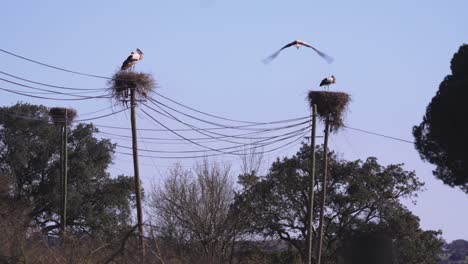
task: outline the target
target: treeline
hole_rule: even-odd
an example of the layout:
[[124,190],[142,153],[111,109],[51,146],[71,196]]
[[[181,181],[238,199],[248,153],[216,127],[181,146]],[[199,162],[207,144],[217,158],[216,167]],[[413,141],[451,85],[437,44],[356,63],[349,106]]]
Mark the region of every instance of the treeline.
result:
[[[0,108],[0,263],[264,263],[301,263],[305,258],[309,200],[311,147],[304,144],[293,157],[278,158],[265,173],[260,173],[261,157],[252,154],[243,160],[242,173],[235,178],[229,165],[207,160],[200,161],[190,170],[177,165],[169,171],[160,185],[144,191],[147,214],[145,225],[146,256],[141,260],[138,249],[136,229],[131,219],[135,201],[132,176],[126,175],[112,176],[106,171],[113,160],[115,145],[109,140],[96,137],[97,128],[90,124],[79,124],[69,128],[68,152],[69,156],[68,216],[65,236],[60,232],[59,156],[60,150],[59,129],[51,124],[47,107],[19,103],[14,106]],[[403,169],[402,164],[380,165],[376,158],[350,161],[341,159],[338,153],[329,151],[329,178],[325,214],[324,263],[363,263],[362,259],[373,259],[381,263],[439,263],[443,244],[440,231],[422,230],[418,219],[402,204],[399,199],[415,199],[424,186],[414,172]],[[314,186],[314,246],[317,236],[321,167],[317,165],[317,179]],[[316,146],[316,164],[321,164],[323,149]]]
[[455,240],[450,243],[444,243],[443,247],[443,251],[441,264],[464,264],[468,263],[468,241],[461,239],[457,240]]

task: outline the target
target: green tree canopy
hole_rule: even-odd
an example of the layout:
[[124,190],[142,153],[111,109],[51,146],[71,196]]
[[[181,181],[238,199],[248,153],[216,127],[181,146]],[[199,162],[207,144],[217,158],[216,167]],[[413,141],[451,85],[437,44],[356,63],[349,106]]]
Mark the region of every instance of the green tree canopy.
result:
[[426,112],[420,125],[413,127],[413,134],[416,140],[415,145],[423,160],[425,160],[437,166],[433,172],[435,176],[450,186],[457,186],[468,193],[468,136],[468,108],[464,105],[468,99],[468,45],[464,44],[454,56],[451,61],[451,68],[452,74],[445,77],[439,87],[439,89],[427,107]]
[[[401,198],[414,198],[424,185],[419,181],[414,172],[404,170],[401,164],[384,166],[380,165],[375,157],[364,160],[349,161],[340,160],[334,152],[329,152],[329,180],[327,184],[329,192],[326,202],[324,246],[325,250],[325,263],[337,263],[345,250],[347,241],[355,237],[357,233],[377,233],[387,235],[394,243],[400,263],[434,263],[441,246],[438,232],[421,230],[418,218],[409,212],[400,202]],[[240,219],[244,221],[250,233],[286,241],[305,254],[305,240],[307,232],[308,190],[310,183],[310,159],[311,151],[309,146],[305,145],[292,158],[284,158],[273,163],[267,176],[247,174],[239,176],[239,182],[243,188],[237,195],[234,209],[238,212]],[[314,244],[317,245],[317,230],[319,215],[319,195],[314,195]],[[320,192],[322,168],[317,165],[317,180],[314,188],[316,194]],[[318,147],[316,156],[317,164],[321,164],[323,149]]]
[[[58,231],[59,223],[60,198],[59,189],[59,162],[60,142],[59,129],[50,123],[49,110],[43,106],[19,103],[11,107],[4,107],[0,109],[0,177],[4,177],[6,182],[10,182],[11,198],[27,204],[31,209],[30,217],[32,226],[38,228],[47,233],[54,233]],[[69,156],[68,167],[68,212],[67,225],[71,232],[82,233],[88,233],[94,236],[108,237],[116,234],[122,228],[127,227],[130,222],[131,214],[130,210],[133,186],[132,178],[125,176],[111,178],[106,168],[111,164],[115,146],[108,139],[97,139],[94,135],[98,130],[91,124],[79,124],[73,128],[69,128],[68,151]]]

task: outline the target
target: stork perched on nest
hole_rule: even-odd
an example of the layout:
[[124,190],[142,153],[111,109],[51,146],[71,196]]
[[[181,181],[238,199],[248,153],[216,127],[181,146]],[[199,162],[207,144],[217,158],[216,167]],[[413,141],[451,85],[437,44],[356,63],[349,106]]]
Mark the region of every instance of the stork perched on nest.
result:
[[329,63],[333,62],[333,58],[322,52],[317,49],[311,45],[307,43],[300,40],[296,40],[284,46],[276,52],[271,55],[262,61],[265,63],[269,63],[279,55],[281,51],[292,46],[294,46],[298,49],[302,46],[304,46],[312,49],[321,57]]
[[134,67],[137,62],[138,61],[143,59],[144,55],[144,54],[138,47],[136,50],[136,53],[132,51],[131,53],[123,63],[121,67],[121,70],[127,70]]
[[334,75],[330,75],[332,76],[326,78],[322,80],[319,86],[324,86],[328,89],[329,89],[329,85],[334,84],[336,83],[336,79]]

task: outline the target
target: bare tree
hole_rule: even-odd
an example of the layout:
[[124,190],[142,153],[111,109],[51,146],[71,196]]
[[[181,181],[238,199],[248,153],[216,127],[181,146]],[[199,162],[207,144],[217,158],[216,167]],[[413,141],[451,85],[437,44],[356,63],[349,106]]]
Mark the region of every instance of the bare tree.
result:
[[260,170],[261,169],[264,162],[263,149],[263,148],[259,149],[256,147],[249,146],[249,149],[245,149],[243,155],[240,156],[241,162],[241,173],[245,175],[246,174],[252,174],[257,175],[261,173]]
[[204,263],[222,263],[226,261],[229,255],[234,238],[235,228],[233,218],[230,214],[230,207],[234,198],[234,186],[230,176],[230,166],[204,160],[196,165],[192,170],[184,170],[179,164],[169,171],[169,175],[165,180],[161,187],[154,187],[150,197],[150,206],[158,227],[158,235],[164,242],[166,248],[169,244],[173,250],[179,250],[173,254],[185,257],[186,261]]

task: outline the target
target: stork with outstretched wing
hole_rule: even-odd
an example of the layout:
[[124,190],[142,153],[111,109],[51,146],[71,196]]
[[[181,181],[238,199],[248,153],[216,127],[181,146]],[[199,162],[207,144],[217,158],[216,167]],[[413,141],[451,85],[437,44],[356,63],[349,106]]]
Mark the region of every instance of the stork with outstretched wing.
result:
[[136,49],[136,53],[132,51],[131,53],[123,63],[121,67],[121,70],[124,70],[133,69],[135,65],[138,61],[143,59],[144,55],[142,51],[138,48]]
[[296,40],[286,45],[279,50],[263,60],[264,63],[268,63],[270,62],[278,56],[283,50],[292,46],[294,46],[298,49],[302,46],[304,46],[312,49],[321,57],[329,63],[333,62],[333,58],[331,57],[307,43],[300,40]]

